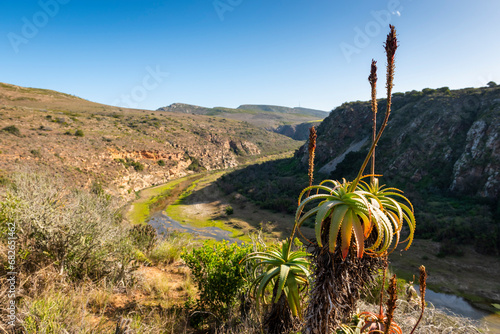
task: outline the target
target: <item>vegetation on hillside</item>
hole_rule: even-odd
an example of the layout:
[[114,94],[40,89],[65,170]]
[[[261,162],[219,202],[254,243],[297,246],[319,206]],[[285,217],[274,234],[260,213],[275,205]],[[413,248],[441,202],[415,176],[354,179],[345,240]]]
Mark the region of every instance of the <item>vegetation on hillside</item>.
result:
[[302,143],[244,122],[209,116],[129,109],[97,104],[65,94],[49,91],[1,84],[0,95],[3,99],[0,108],[0,169],[11,172],[21,165],[42,166],[50,165],[54,171],[65,176],[69,183],[88,188],[94,180],[98,181],[109,194],[122,197],[123,201],[132,199],[138,190],[198,171],[229,168],[266,156],[295,150]]
[[219,118],[232,119],[242,121],[248,124],[270,130],[285,125],[292,125],[310,122],[311,121],[325,118],[329,114],[323,111],[303,108],[292,108],[276,106],[243,105],[235,109],[231,108],[219,107],[209,108],[186,104],[176,103],[157,110],[176,113],[213,116]]

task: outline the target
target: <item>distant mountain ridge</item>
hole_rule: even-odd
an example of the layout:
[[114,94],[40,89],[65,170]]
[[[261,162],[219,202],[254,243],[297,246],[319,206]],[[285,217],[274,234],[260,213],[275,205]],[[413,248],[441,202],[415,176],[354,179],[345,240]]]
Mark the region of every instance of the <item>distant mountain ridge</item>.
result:
[[294,108],[272,105],[259,105],[245,104],[240,106],[236,109],[253,110],[257,110],[271,112],[285,113],[287,114],[294,113],[308,115],[315,117],[321,118],[322,119],[328,116],[329,112],[324,111],[320,110],[307,108],[297,107],[292,107]]
[[157,109],[159,111],[188,114],[212,116],[243,121],[262,128],[285,135],[297,140],[304,140],[308,137],[302,135],[305,131],[298,131],[296,134],[296,128],[302,129],[312,122],[319,122],[330,114],[324,111],[299,107],[293,108],[269,105],[241,105],[237,108],[216,107],[211,108],[181,103],[176,103]]

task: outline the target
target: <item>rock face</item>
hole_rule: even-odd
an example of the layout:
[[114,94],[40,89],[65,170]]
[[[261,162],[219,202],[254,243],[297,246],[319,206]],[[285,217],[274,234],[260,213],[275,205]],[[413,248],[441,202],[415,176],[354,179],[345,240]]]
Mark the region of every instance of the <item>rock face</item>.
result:
[[[430,190],[449,191],[457,194],[498,199],[500,190],[500,87],[472,89],[472,88],[451,91],[446,88],[436,90],[426,89],[422,92],[394,93],[392,111],[388,125],[377,147],[376,155],[376,173],[384,175],[384,180],[394,182],[404,188],[411,187]],[[357,143],[371,136],[371,108],[369,102],[355,102],[345,104],[335,109],[317,128],[316,167],[320,169],[337,159],[335,167],[323,171],[335,178],[342,177],[334,173],[341,171],[352,175],[357,172],[368,150],[371,140],[367,140],[358,151],[345,154],[344,158],[338,159]],[[383,121],[385,110],[385,100],[379,100],[378,125]],[[305,165],[307,162],[307,143],[296,154]],[[365,175],[370,172],[366,168]]]
[[322,122],[306,122],[308,123],[303,123],[292,125],[284,125],[277,127],[274,131],[278,133],[282,134],[296,140],[307,140],[309,136],[309,129],[313,126],[317,126]]

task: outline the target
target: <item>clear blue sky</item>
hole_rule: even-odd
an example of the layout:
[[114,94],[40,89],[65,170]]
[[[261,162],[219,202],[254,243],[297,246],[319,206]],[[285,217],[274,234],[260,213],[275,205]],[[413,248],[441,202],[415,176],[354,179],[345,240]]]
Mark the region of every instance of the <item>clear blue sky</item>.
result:
[[[369,0],[347,1],[321,0],[190,0],[165,1],[132,0],[3,0],[0,6],[0,81],[24,86],[53,89],[101,103],[150,109],[154,109],[176,102],[188,103],[210,107],[217,106],[236,107],[241,104],[269,104],[306,107],[330,110],[346,101],[369,100],[369,86],[367,80],[371,59],[375,58],[381,66],[385,64],[382,45],[388,30],[388,22],[395,25],[400,39],[400,48],[397,53],[395,91],[442,87],[459,88],[485,86],[488,81],[500,82],[500,0],[462,1],[397,0],[383,1]],[[384,85],[384,73],[379,71],[379,87]]]

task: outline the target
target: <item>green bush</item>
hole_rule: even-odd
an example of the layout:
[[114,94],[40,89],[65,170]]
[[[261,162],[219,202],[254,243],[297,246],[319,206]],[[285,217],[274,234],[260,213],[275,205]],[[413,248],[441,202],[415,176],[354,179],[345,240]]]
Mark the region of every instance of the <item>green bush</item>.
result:
[[79,129],[75,131],[74,135],[78,137],[83,137],[84,135],[84,134],[83,130]]
[[206,169],[205,167],[201,166],[201,165],[198,159],[193,157],[187,157],[191,160],[191,164],[187,167],[187,169],[192,171],[197,172],[205,171]]
[[157,163],[159,166],[165,166],[166,164],[167,163],[163,160],[158,160]]
[[142,163],[134,161],[134,160],[130,158],[126,158],[126,160],[119,158],[118,158],[114,160],[121,163],[127,168],[128,168],[131,166],[133,166],[136,171],[140,171],[144,170],[144,166]]
[[30,152],[33,156],[37,158],[41,158],[41,154],[39,150],[33,149],[35,150],[31,150]]
[[234,212],[234,210],[232,206],[227,206],[225,209],[226,214],[228,215],[232,215]]
[[2,131],[4,131],[19,137],[21,136],[20,130],[15,126],[13,124],[12,126],[8,126],[3,128]]
[[194,280],[198,287],[199,293],[199,298],[196,304],[200,310],[211,312],[220,322],[228,319],[230,311],[235,304],[239,295],[247,284],[247,280],[250,276],[247,272],[244,266],[239,264],[243,258],[252,252],[252,246],[248,245],[240,246],[236,244],[229,244],[226,242],[210,242],[206,241],[203,246],[182,254],[181,257],[186,263],[191,270]]
[[442,87],[436,90],[439,92],[444,93],[448,95],[452,94],[451,93],[450,89],[448,88],[450,87]]
[[[379,269],[373,281],[367,284],[363,293],[363,300],[369,303],[374,304],[379,304],[380,300],[380,296],[382,285],[383,273],[383,269]],[[401,278],[397,278],[397,290],[399,299],[406,299],[406,290],[409,283],[405,280]],[[389,278],[392,277],[393,273],[390,269],[386,274],[386,280],[384,283],[384,298],[388,298],[386,292],[389,286]]]
[[131,163],[131,164],[134,168],[134,170],[139,171],[143,171],[144,169],[144,165],[142,163],[138,162],[134,162],[136,161],[132,162]]

